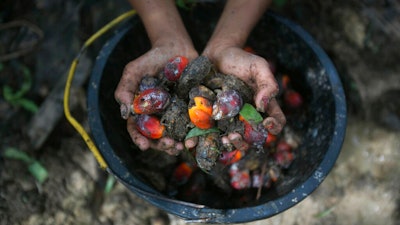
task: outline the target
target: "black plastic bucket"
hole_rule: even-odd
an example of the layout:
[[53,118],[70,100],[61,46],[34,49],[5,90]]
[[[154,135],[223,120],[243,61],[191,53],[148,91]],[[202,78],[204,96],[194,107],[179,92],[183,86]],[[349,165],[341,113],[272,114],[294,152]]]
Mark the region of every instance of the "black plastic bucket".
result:
[[[260,55],[264,53],[273,58],[279,66],[296,75],[295,79],[306,98],[308,108],[307,121],[300,126],[303,132],[302,143],[298,149],[299,153],[285,175],[282,182],[277,183],[274,191],[264,192],[259,200],[253,204],[238,208],[217,208],[206,205],[174,199],[156,189],[141,175],[136,172],[142,165],[137,159],[138,155],[143,154],[132,142],[126,130],[126,122],[120,118],[119,107],[113,96],[114,91],[118,83],[124,67],[128,62],[146,52],[150,46],[143,26],[138,18],[134,18],[122,25],[107,42],[99,53],[93,70],[88,88],[88,108],[90,129],[96,144],[108,165],[108,171],[129,189],[152,204],[170,213],[191,221],[200,221],[212,223],[236,223],[247,222],[267,218],[282,212],[298,203],[308,196],[318,187],[333,167],[340,152],[346,129],[346,105],[344,92],[338,75],[332,62],[311,36],[299,26],[288,20],[272,13],[266,13],[251,35],[248,42]],[[221,11],[213,7],[198,7],[192,11],[181,13],[196,46],[200,52],[213,29]]]

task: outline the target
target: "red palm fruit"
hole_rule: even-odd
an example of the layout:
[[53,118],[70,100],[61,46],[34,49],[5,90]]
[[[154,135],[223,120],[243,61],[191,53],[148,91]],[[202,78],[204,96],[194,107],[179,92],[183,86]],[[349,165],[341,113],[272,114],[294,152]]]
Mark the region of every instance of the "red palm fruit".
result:
[[292,148],[289,144],[284,141],[280,141],[277,145],[276,148],[276,152],[274,153],[274,157],[277,164],[282,167],[284,168],[288,168],[294,159],[294,155],[292,152]]
[[193,98],[193,101],[189,104],[190,106],[188,111],[191,122],[197,127],[201,129],[208,129],[212,127],[214,123],[213,124],[212,115],[212,107],[211,102],[207,99],[203,97],[198,96]]
[[134,99],[132,107],[132,111],[136,114],[151,114],[160,112],[165,109],[168,105],[170,101],[170,97],[169,93],[164,90],[160,88],[151,88],[143,91],[138,94]]
[[292,147],[285,141],[281,141],[277,144],[276,149],[276,151],[279,152],[285,151],[288,152],[292,151]]
[[162,137],[164,133],[165,129],[165,126],[161,124],[159,118],[155,116],[144,114],[139,114],[141,115],[137,115],[135,120],[136,128],[142,135],[148,138],[153,139],[158,139]]
[[282,87],[283,90],[287,90],[289,88],[290,82],[290,77],[288,75],[284,74],[281,79]]
[[238,164],[232,164],[229,171],[230,178],[230,183],[233,188],[237,190],[240,190],[248,188],[251,186],[251,179],[249,170],[245,169],[240,171],[237,165]]
[[296,109],[302,106],[303,104],[303,97],[298,92],[291,89],[288,89],[284,94],[284,102],[287,107],[294,109]]
[[243,139],[248,143],[252,145],[260,148],[264,145],[266,141],[268,136],[268,132],[264,126],[260,123],[256,125],[250,124],[249,122],[245,121],[243,117],[239,115],[239,120],[241,120],[244,124],[244,128]]
[[180,185],[187,183],[192,174],[194,169],[192,165],[186,162],[182,162],[176,167],[172,175],[172,179],[175,184]]
[[243,105],[243,101],[238,91],[234,90],[226,90],[219,93],[218,92],[217,98],[213,105],[212,112],[212,116],[214,120],[219,120],[224,119],[231,118],[237,115],[240,111]]
[[270,133],[268,133],[266,140],[265,145],[268,147],[272,146],[277,140],[277,136]]
[[164,74],[166,78],[170,81],[175,81],[179,79],[183,71],[186,67],[189,62],[189,61],[186,57],[182,56],[178,56],[173,58],[168,61],[164,68]]
[[240,160],[244,156],[244,152],[237,149],[229,152],[227,151],[223,151],[220,156],[218,161],[225,165],[229,165],[234,163]]
[[291,152],[276,152],[274,156],[277,164],[283,168],[288,168],[294,159],[294,154]]

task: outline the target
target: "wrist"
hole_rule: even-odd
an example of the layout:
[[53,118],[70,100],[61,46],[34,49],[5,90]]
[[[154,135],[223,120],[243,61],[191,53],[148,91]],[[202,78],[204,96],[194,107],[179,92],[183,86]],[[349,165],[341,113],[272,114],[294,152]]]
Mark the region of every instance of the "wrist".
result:
[[163,54],[181,55],[184,56],[190,59],[193,59],[198,56],[198,54],[194,47],[194,46],[190,38],[188,38],[185,36],[178,36],[171,34],[167,34],[161,36],[157,39],[152,42],[152,47],[153,49],[157,48],[161,49],[165,49],[166,52],[162,53]]
[[209,41],[202,54],[203,55],[207,57],[212,61],[214,61],[219,58],[219,54],[223,54],[224,50],[228,49],[229,48],[241,48],[244,43],[239,40],[232,37],[233,38],[227,38],[215,39],[215,38]]
[[255,0],[250,2],[243,0],[227,1],[227,2],[223,12],[213,33],[203,53],[205,55],[211,58],[218,56],[219,53],[225,49],[232,47],[242,48],[246,42],[249,34],[267,8],[271,0]]

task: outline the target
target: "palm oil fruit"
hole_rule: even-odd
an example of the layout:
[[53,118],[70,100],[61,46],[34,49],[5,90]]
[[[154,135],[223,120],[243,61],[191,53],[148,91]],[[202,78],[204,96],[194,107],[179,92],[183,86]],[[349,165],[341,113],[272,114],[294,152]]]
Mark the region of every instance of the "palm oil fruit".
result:
[[213,105],[213,111],[212,116],[214,120],[219,120],[224,119],[231,118],[237,115],[240,111],[243,105],[243,101],[242,98],[238,92],[239,91],[233,90],[226,90],[217,94],[217,96],[216,100]]
[[206,98],[200,96],[196,96],[191,101],[190,100],[188,114],[189,112],[189,117],[192,123],[197,127],[201,129],[207,129],[211,128],[214,124],[213,120],[212,119],[212,105],[210,101]]
[[141,92],[136,96],[135,97],[133,101],[132,110],[134,114],[152,114],[160,112],[164,110],[168,105],[170,101],[170,96],[168,92],[161,88],[156,87],[154,88],[150,88],[145,90]]
[[167,63],[164,68],[164,74],[168,81],[177,81],[180,77],[183,71],[186,67],[189,62],[189,61],[186,57],[182,56],[176,56],[178,57],[171,58]]
[[140,114],[135,117],[135,121],[136,129],[144,136],[151,139],[158,139],[162,137],[164,133],[165,129],[165,126],[161,124],[159,118],[155,116],[151,115],[144,114]]

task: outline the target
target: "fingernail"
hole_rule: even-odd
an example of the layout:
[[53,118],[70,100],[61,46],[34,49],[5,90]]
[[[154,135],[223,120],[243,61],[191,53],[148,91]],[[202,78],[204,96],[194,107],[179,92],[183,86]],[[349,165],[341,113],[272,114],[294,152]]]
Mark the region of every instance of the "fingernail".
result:
[[121,104],[120,106],[120,110],[121,116],[123,119],[127,119],[129,116],[129,111],[128,107],[124,104]]

